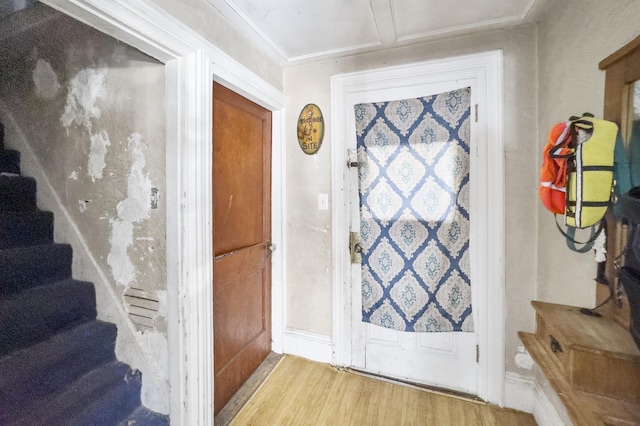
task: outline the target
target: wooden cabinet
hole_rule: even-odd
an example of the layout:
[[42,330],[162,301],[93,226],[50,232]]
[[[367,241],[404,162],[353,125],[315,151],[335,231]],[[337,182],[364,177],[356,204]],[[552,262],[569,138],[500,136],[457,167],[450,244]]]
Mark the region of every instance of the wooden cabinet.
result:
[[536,311],[536,321],[537,325],[535,333],[518,333],[528,351],[547,377],[562,401],[572,419],[576,425],[617,425],[640,424],[640,352],[627,330],[611,318],[588,315],[576,307],[538,302],[531,302]]

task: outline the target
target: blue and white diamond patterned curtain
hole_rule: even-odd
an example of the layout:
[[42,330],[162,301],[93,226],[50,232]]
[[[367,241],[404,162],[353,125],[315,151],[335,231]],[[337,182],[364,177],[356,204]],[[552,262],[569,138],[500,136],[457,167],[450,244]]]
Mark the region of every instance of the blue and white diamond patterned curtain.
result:
[[469,226],[470,87],[423,98],[377,103],[357,104],[355,108],[357,138],[362,252],[362,321],[397,330],[423,332],[472,331],[470,267],[469,254]]

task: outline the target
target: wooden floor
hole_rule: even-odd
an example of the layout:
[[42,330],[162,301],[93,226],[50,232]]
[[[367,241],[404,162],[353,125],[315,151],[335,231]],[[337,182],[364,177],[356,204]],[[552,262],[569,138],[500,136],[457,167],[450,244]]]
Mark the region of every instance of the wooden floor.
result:
[[359,425],[373,426],[380,425],[506,425],[512,426],[537,424],[531,415],[513,410],[499,408],[493,405],[470,401],[408,386],[394,384],[348,371],[342,371],[328,365],[317,363],[300,358],[285,355],[266,381],[231,422],[231,426],[314,425]]

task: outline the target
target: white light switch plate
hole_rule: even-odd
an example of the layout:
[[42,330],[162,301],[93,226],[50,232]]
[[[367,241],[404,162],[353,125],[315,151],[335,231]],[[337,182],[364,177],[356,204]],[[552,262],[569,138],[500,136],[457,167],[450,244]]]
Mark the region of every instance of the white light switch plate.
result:
[[329,206],[328,205],[329,203],[328,194],[318,194],[318,209],[321,210],[328,210]]

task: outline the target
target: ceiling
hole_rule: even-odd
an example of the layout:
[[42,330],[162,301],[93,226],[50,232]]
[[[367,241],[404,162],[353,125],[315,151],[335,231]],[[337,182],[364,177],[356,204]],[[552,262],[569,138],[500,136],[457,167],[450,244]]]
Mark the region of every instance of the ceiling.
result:
[[420,43],[432,40],[515,26],[535,21],[541,14],[549,0],[315,0],[206,0],[268,53],[274,56],[284,64],[295,64]]

